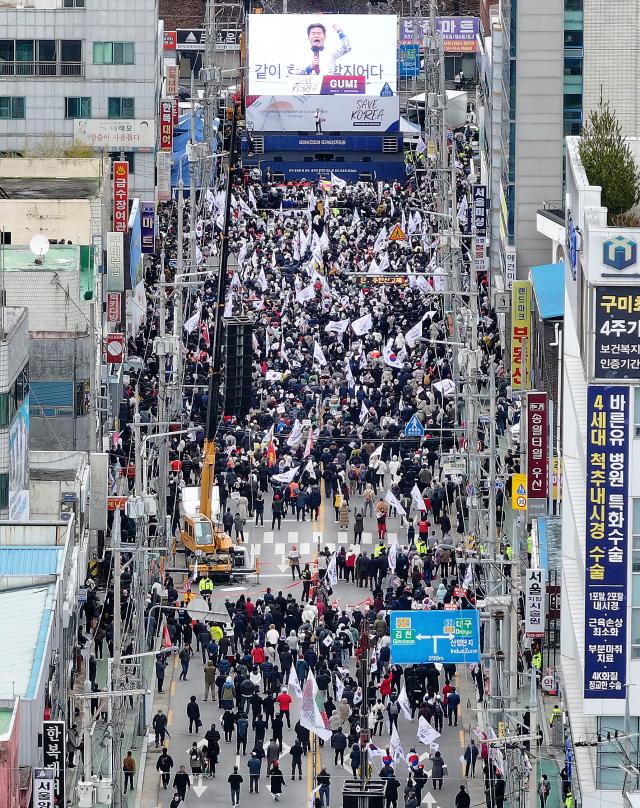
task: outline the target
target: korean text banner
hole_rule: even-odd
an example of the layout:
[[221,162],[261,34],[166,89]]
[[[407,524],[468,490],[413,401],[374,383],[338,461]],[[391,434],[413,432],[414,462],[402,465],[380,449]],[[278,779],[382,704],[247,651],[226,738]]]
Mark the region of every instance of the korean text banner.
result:
[[531,373],[531,286],[531,281],[514,281],[512,285],[512,317],[511,340],[511,381],[512,389],[518,391],[530,389]]
[[314,131],[319,134],[323,132],[365,132],[369,131],[388,132],[399,130],[399,96],[385,97],[342,96],[325,96],[321,98],[308,96],[269,96],[247,97],[246,112],[247,122],[253,125],[255,132],[296,132]]
[[640,376],[640,289],[623,286],[598,286],[595,290],[595,322],[594,377],[598,379],[613,379],[617,380],[636,379]]
[[585,611],[585,666],[584,699],[624,699],[626,676],[628,557],[628,459],[630,391],[628,387],[592,385],[588,387],[587,406]]
[[258,14],[250,16],[249,31],[249,63],[248,94],[253,95],[354,95],[390,96],[396,92],[397,59],[397,19],[395,15]]

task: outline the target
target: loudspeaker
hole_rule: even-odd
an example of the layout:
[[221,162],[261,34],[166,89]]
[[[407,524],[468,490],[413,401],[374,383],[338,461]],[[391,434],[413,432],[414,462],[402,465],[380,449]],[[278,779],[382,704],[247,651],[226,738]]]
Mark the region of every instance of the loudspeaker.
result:
[[249,317],[233,317],[225,319],[226,342],[224,356],[224,415],[233,415],[240,419],[250,411],[252,400],[253,325],[253,319]]

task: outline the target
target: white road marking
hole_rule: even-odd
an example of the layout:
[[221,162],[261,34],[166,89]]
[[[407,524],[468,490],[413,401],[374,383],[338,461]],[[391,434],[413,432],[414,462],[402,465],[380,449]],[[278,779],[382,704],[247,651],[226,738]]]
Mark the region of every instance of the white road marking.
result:
[[274,533],[270,531],[265,531],[263,537],[263,544],[272,544],[274,541]]
[[281,556],[285,554],[285,544],[283,543],[276,543],[274,546],[274,553],[277,557],[279,555]]

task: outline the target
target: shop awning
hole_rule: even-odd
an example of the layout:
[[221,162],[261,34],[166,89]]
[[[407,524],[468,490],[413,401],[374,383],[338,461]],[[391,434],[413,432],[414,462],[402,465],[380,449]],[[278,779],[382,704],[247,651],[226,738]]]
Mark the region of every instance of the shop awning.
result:
[[531,267],[530,274],[538,310],[542,320],[564,318],[564,262]]

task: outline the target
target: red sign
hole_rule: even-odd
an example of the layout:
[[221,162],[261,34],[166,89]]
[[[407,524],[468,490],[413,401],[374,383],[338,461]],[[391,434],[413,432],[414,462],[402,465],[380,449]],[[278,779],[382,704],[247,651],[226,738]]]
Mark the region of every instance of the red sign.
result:
[[107,295],[107,322],[114,323],[119,323],[121,320],[121,297],[120,293],[114,292],[109,292]]
[[320,95],[344,95],[355,94],[364,95],[366,91],[366,77],[361,75],[354,76],[348,75],[325,75],[322,80]]
[[548,402],[547,393],[529,392],[527,397],[527,486],[529,499],[533,498],[544,499],[548,497]]
[[165,99],[160,102],[160,151],[172,151],[173,145],[173,121],[174,115],[172,99]]
[[113,164],[113,228],[114,232],[119,232],[126,233],[128,229],[129,208],[128,204],[129,200],[129,192],[128,188],[129,178],[129,167],[127,161],[115,161]]
[[177,48],[177,31],[164,31],[163,50],[175,51]]
[[128,496],[113,496],[108,498],[107,502],[109,511],[124,510],[126,506],[128,500]]
[[110,333],[106,335],[106,360],[108,364],[119,364],[123,362],[124,350],[124,335],[120,333]]

